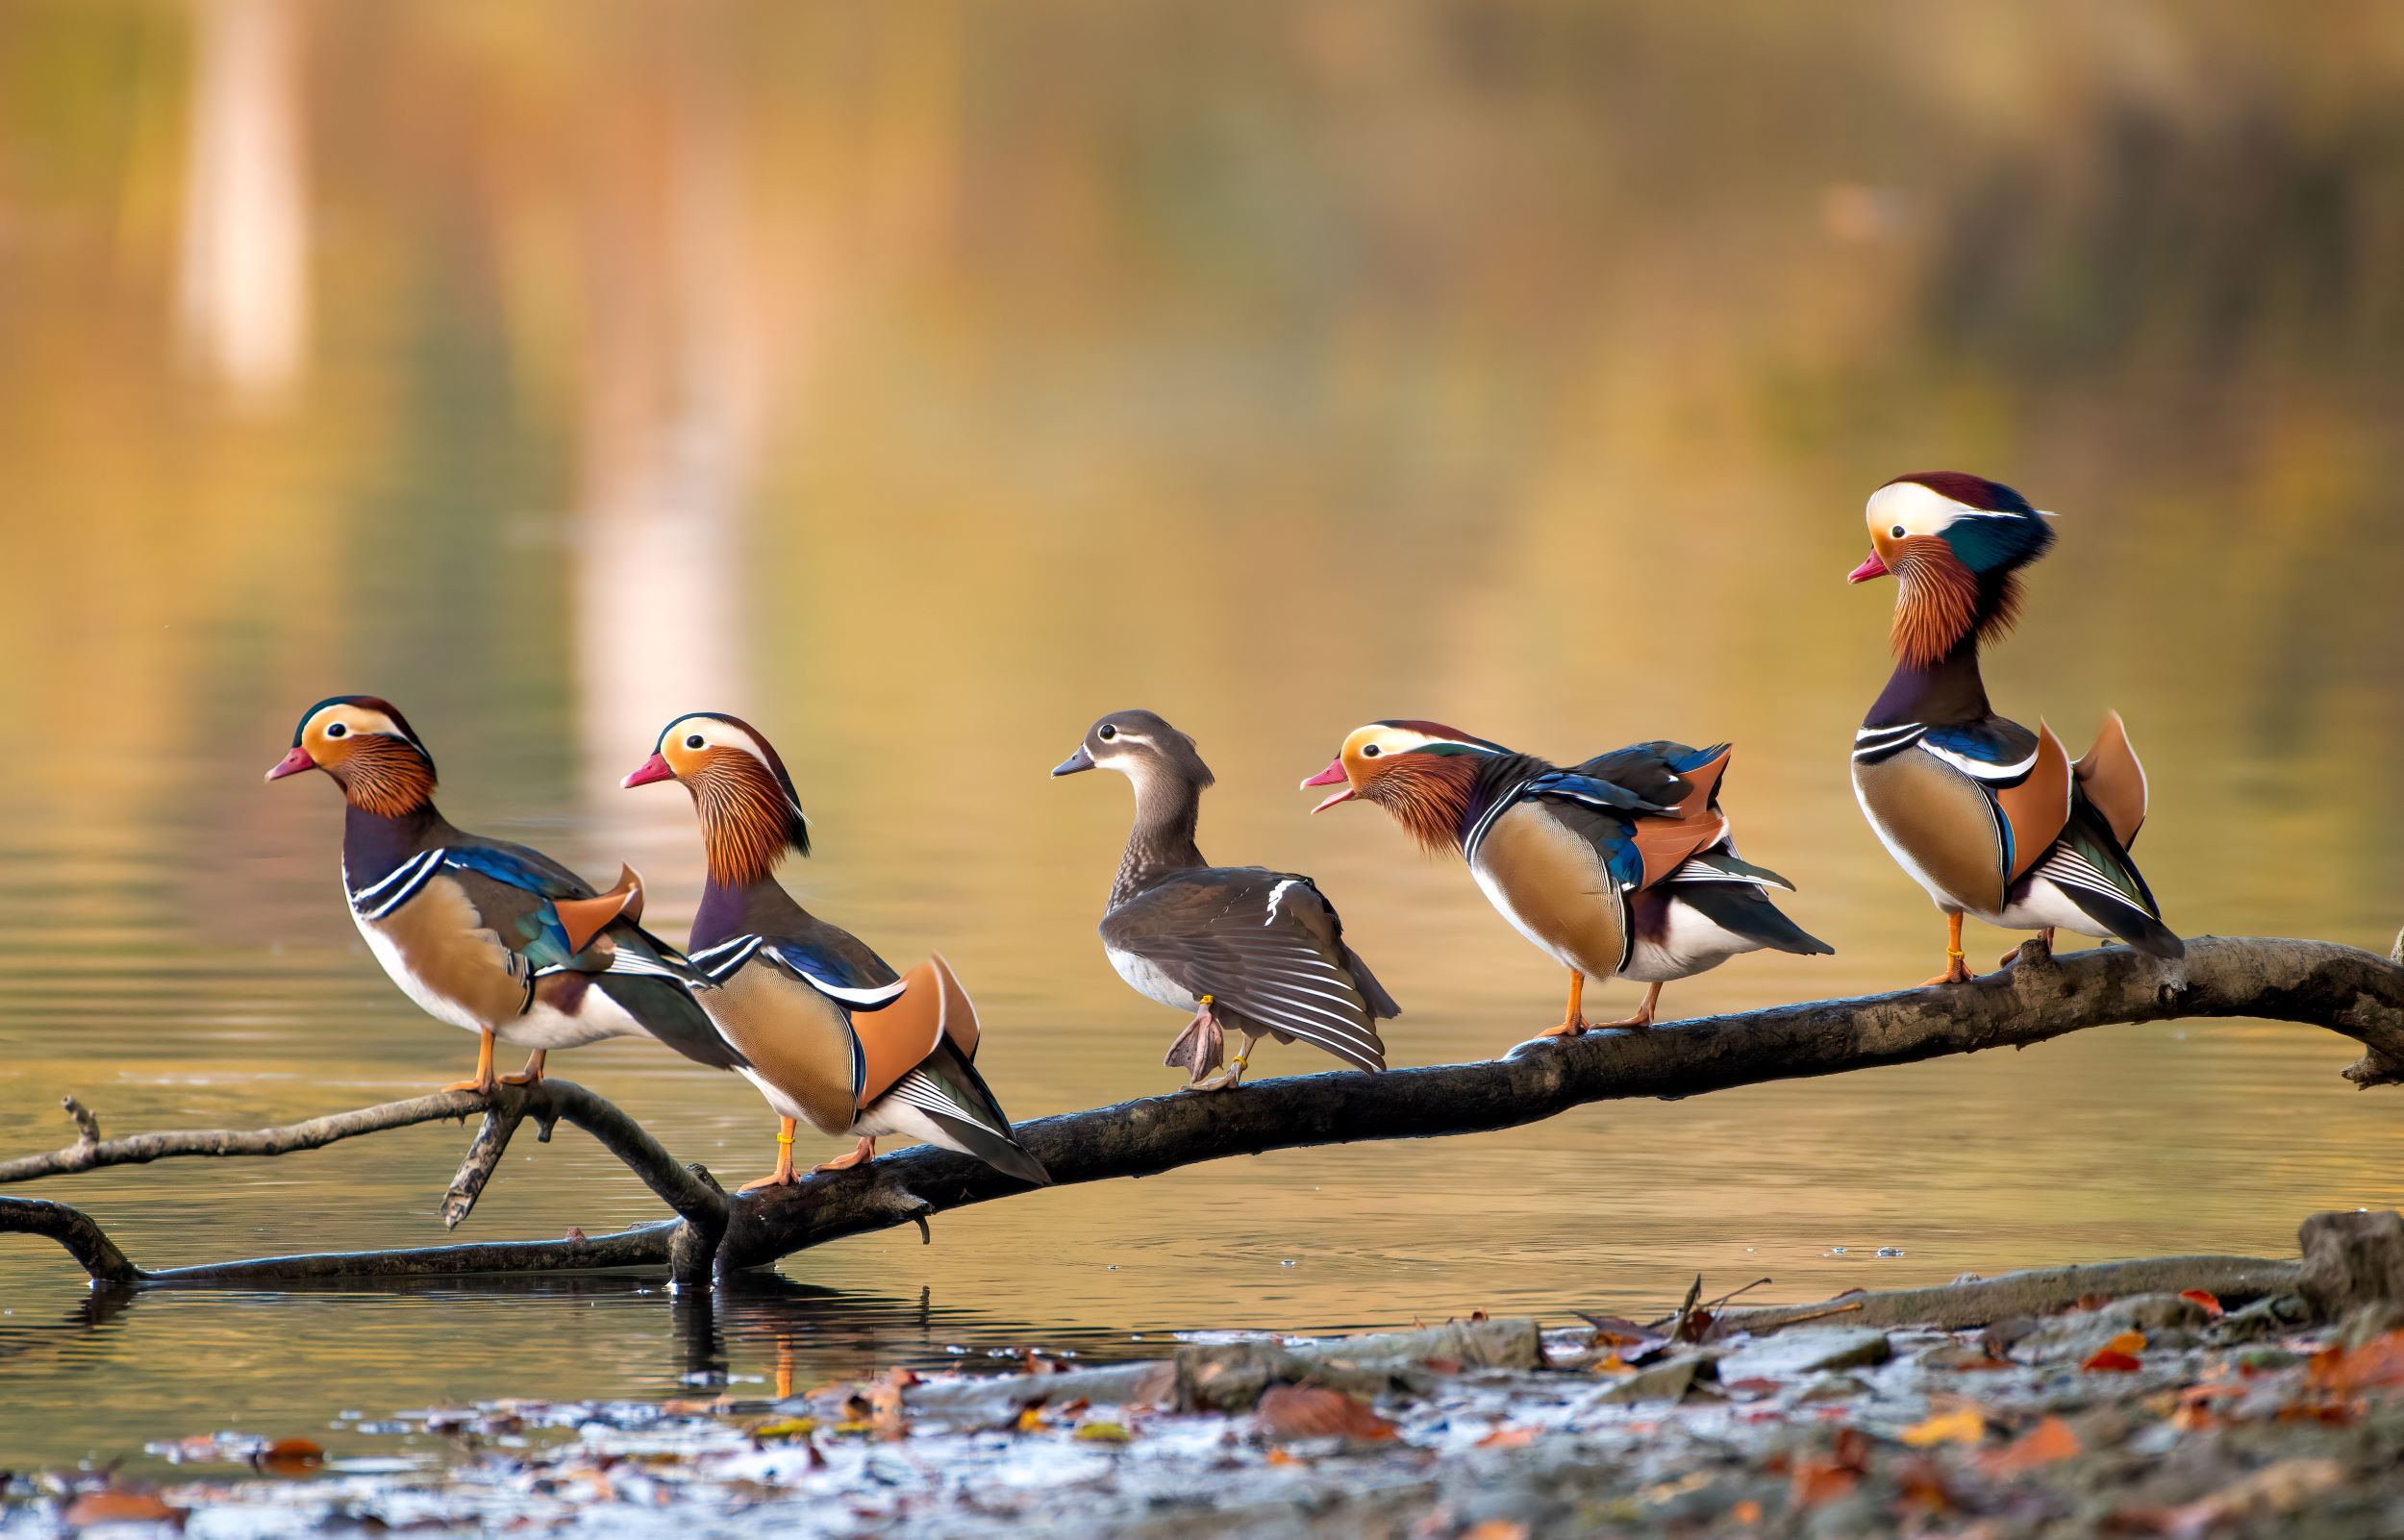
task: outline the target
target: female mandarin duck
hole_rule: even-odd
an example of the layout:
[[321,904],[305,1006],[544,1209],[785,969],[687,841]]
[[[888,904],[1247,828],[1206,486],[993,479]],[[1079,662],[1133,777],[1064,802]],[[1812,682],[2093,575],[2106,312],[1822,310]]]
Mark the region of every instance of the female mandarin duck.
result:
[[2017,570],[2044,554],[2055,539],[2045,515],[2010,487],[1964,472],[1931,472],[1899,477],[1871,495],[1865,511],[1874,550],[1848,577],[1854,584],[1891,574],[1900,581],[1891,635],[1897,667],[1855,735],[1851,776],[1862,807],[1878,838],[1948,917],[1947,968],[1929,984],[1968,980],[1960,935],[1965,910],[2002,928],[2039,931],[2049,947],[2056,927],[2118,938],[2158,957],[2180,957],[2184,944],[2161,923],[2159,907],[2127,853],[2147,811],[2146,780],[2116,713],[2110,714],[2088,756],[2074,763],[2042,722],[2036,733],[1991,710],[1979,670],[1979,645],[2009,631],[2019,603]]
[[[1375,1023],[1400,1015],[1400,1009],[1343,938],[1339,915],[1308,877],[1253,867],[1210,867],[1194,844],[1200,796],[1215,779],[1189,737],[1150,711],[1113,712],[1094,723],[1078,750],[1050,773],[1056,777],[1105,767],[1126,775],[1134,784],[1137,816],[1099,927],[1112,965],[1140,994],[1194,1014],[1164,1061],[1189,1071],[1189,1090],[1236,1088],[1259,1039],[1304,1040],[1363,1070],[1383,1070],[1386,1053]],[[1229,1026],[1243,1038],[1237,1056],[1215,1076]]]
[[[1302,785],[1343,785],[1313,808],[1314,813],[1357,797],[1378,804],[1431,853],[1459,852],[1490,903],[1515,928],[1571,973],[1564,1020],[1541,1035],[1575,1035],[1596,1026],[1649,1028],[1664,982],[1699,974],[1740,953],[1767,948],[1803,955],[1829,955],[1834,949],[1800,930],[1769,901],[1765,888],[1792,884],[1738,857],[1716,794],[1731,750],[1724,744],[1698,751],[1665,740],[1633,745],[1565,769],[1430,721],[1397,720],[1368,724],[1349,733],[1335,760]],[[1615,1022],[1589,1023],[1580,1008],[1586,980],[1616,976],[1648,985],[1637,1012]]]
[[693,713],[669,723],[647,761],[624,779],[626,788],[675,779],[689,791],[701,824],[708,882],[689,938],[692,961],[717,985],[701,996],[712,1021],[748,1061],[738,1066],[781,1116],[774,1175],[746,1184],[744,1190],[796,1182],[790,1147],[797,1120],[826,1134],[857,1138],[855,1150],[812,1170],[846,1169],[873,1156],[877,1137],[899,1133],[970,1155],[1029,1183],[1049,1184],[1047,1170],[1018,1143],[1011,1123],[974,1066],[980,1030],[971,1002],[944,960],[936,956],[902,977],[852,934],[809,913],[773,879],[786,853],[809,854],[808,826],[789,777],[771,745],[745,722],[719,713]]
[[347,805],[341,869],[353,919],[386,971],[411,999],[438,1019],[481,1033],[477,1073],[444,1090],[491,1090],[495,1039],[533,1050],[523,1073],[503,1079],[520,1085],[540,1080],[546,1052],[613,1036],[649,1033],[689,1058],[714,1067],[736,1067],[741,1061],[712,1026],[687,985],[702,979],[679,955],[639,927],[643,893],[637,874],[622,868],[618,885],[599,896],[573,873],[532,849],[463,832],[435,808],[436,767],[423,743],[395,708],[373,696],[329,698],[305,711],[287,756],[265,775],[269,782],[317,768],[338,783]]

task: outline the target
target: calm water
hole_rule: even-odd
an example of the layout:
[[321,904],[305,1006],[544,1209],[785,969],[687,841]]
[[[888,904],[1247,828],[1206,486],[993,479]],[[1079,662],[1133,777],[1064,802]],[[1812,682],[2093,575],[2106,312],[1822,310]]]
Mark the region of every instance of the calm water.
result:
[[[1672,1016],[1887,987],[1934,969],[1942,929],[1860,823],[1844,779],[1848,733],[1884,677],[1887,589],[1847,588],[1865,491],[1896,471],[1957,463],[2012,480],[2063,518],[2021,632],[1990,665],[1998,705],[2083,745],[2104,708],[2125,710],[2156,792],[2139,857],[2182,931],[2316,934],[2384,950],[2404,918],[2398,389],[2404,334],[2403,37],[2393,11],[1872,6],[1847,24],[1759,5],[1732,17],[1480,6],[1380,19],[1349,8],[913,12],[699,7],[121,6],[60,2],[0,12],[0,1148],[55,1147],[73,1092],[111,1129],[260,1125],[416,1092],[466,1072],[472,1042],[408,1006],[361,949],[336,888],[338,800],[322,779],[262,786],[303,705],[339,689],[389,694],[433,743],[452,817],[606,874],[633,859],[676,936],[700,877],[686,799],[614,789],[674,712],[735,709],[775,737],[814,815],[820,853],[789,880],[898,962],[942,948],[979,997],[993,1087],[1022,1119],[1164,1088],[1174,1018],[1118,982],[1091,932],[1130,811],[1123,782],[1044,779],[1099,711],[1140,704],[1192,731],[1218,775],[1202,835],[1214,857],[1315,873],[1408,1012],[1388,1036],[1400,1064],[1494,1054],[1557,1016],[1559,977],[1473,891],[1364,808],[1310,819],[1295,785],[1363,719],[1421,714],[1564,758],[1655,734],[1738,742],[1729,796],[1749,855],[1798,880],[1792,909],[1837,958],[1748,957],[1666,995]],[[2034,1051],[1574,1114],[1499,1136],[1300,1152],[1027,1197],[807,1254],[706,1310],[641,1279],[299,1294],[158,1292],[99,1306],[55,1247],[0,1237],[0,1463],[69,1459],[218,1428],[316,1432],[336,1415],[498,1396],[664,1395],[694,1376],[824,1378],[1011,1345],[1139,1352],[1134,1333],[1669,1304],[1694,1272],[1795,1297],[2026,1264],[2191,1248],[2280,1252],[2311,1210],[2404,1202],[2397,1105],[2339,1080],[2350,1045],[2314,1031],[2241,1023],[2103,1031]],[[168,1162],[16,1188],[88,1205],[141,1264],[444,1239],[435,1209],[466,1135],[440,1126],[268,1162]],[[766,1169],[774,1125],[747,1086],[624,1042],[554,1060],[732,1180]],[[638,1182],[572,1130],[517,1148],[463,1235],[593,1233],[657,1216]]]

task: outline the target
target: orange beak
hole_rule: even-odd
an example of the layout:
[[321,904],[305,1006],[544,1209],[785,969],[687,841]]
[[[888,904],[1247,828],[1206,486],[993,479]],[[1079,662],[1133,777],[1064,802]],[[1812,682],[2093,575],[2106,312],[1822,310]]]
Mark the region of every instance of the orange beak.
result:
[[661,754],[655,752],[639,767],[625,777],[621,782],[621,787],[627,789],[663,781],[675,780],[675,773]]
[[1348,778],[1340,758],[1332,760],[1324,770],[1303,781],[1300,784],[1303,788],[1343,783],[1343,788],[1321,801],[1311,809],[1313,814],[1354,798],[1358,793],[1348,782]]
[[287,756],[265,773],[265,781],[270,782],[318,767],[307,751],[299,746],[293,746]]

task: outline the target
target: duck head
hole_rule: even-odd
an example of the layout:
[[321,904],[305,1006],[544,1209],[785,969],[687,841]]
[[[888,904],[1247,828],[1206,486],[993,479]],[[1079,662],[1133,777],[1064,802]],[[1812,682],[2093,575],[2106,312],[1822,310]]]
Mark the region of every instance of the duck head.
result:
[[288,754],[265,773],[270,782],[313,769],[325,771],[341,788],[349,805],[385,817],[402,817],[429,805],[437,785],[435,763],[422,742],[396,708],[377,696],[353,695],[328,698],[307,708],[296,728]]
[[2054,540],[2049,514],[2035,509],[2014,488],[1966,472],[1920,472],[1894,479],[1870,495],[1865,514],[1872,544],[1871,555],[1847,575],[1852,584],[1892,574],[1900,582],[1891,640],[1899,658],[1916,667],[1930,667],[1971,634],[1989,641],[2008,631],[2019,608],[2017,569],[2042,556]]
[[1423,846],[1435,852],[1457,848],[1460,831],[1469,808],[1482,759],[1509,752],[1499,745],[1439,723],[1412,718],[1373,722],[1352,731],[1328,767],[1301,782],[1303,787],[1341,786],[1312,808],[1314,814],[1357,797],[1383,807]]
[[1215,783],[1215,777],[1199,755],[1193,739],[1152,711],[1132,708],[1106,714],[1091,725],[1079,748],[1050,772],[1056,778],[1099,768],[1116,771],[1130,777],[1140,799],[1150,788],[1182,786],[1197,793]]
[[789,775],[769,741],[745,722],[725,713],[700,712],[677,717],[664,729],[650,757],[621,782],[626,789],[666,780],[682,782],[691,795],[702,828],[710,880],[722,886],[743,886],[767,878],[789,850],[807,857],[810,849],[808,824]]

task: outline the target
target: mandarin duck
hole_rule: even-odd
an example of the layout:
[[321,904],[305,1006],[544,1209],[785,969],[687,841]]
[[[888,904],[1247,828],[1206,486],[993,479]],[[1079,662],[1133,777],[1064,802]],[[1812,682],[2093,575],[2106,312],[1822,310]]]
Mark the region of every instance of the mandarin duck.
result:
[[1892,574],[1900,584],[1890,633],[1896,668],[1855,734],[1850,772],[1860,805],[1881,842],[1948,918],[1947,967],[1928,984],[1967,981],[1961,928],[1965,911],[2005,929],[2036,930],[2050,948],[2055,928],[2115,937],[2158,957],[2181,957],[2184,943],[2161,922],[2159,907],[2128,853],[2147,811],[2146,780],[2117,713],[2109,713],[2089,755],[2074,762],[2042,721],[2035,733],[1991,711],[1979,670],[1980,646],[2009,631],[2019,606],[2018,569],[2045,554],[2055,538],[2049,518],[2012,488],[1965,472],[1928,472],[1899,477],[1873,492],[1865,509],[1873,551],[1848,577],[1855,584]]
[[[1256,867],[1212,867],[1195,845],[1200,796],[1215,780],[1189,736],[1148,710],[1126,710],[1097,719],[1075,753],[1050,772],[1055,778],[1103,767],[1126,775],[1135,788],[1136,818],[1098,929],[1113,966],[1138,993],[1193,1014],[1164,1061],[1189,1071],[1188,1090],[1235,1089],[1259,1040],[1306,1041],[1365,1071],[1385,1069],[1385,1049],[1375,1023],[1399,1016],[1400,1009],[1347,942],[1336,910],[1309,877]],[[1238,1053],[1219,1070],[1228,1028],[1242,1038]]]
[[626,788],[674,779],[689,791],[701,826],[708,879],[688,943],[692,962],[715,984],[700,998],[719,1031],[745,1058],[738,1067],[781,1117],[773,1175],[745,1184],[744,1191],[796,1182],[790,1149],[797,1123],[858,1141],[850,1153],[812,1168],[813,1172],[849,1168],[874,1156],[876,1138],[897,1133],[963,1153],[1032,1184],[1049,1184],[1049,1173],[1023,1146],[974,1063],[981,1034],[974,1006],[943,958],[937,955],[902,976],[854,935],[806,911],[773,877],[786,854],[809,855],[808,826],[789,775],[770,743],[747,723],[721,713],[692,713],[670,722],[646,761],[624,779]]
[[[320,702],[304,712],[287,756],[265,774],[269,782],[315,769],[333,778],[347,802],[340,869],[351,914],[371,952],[403,992],[432,1016],[481,1034],[476,1075],[442,1089],[488,1092],[501,1080],[521,1085],[540,1080],[547,1052],[615,1036],[648,1033],[690,1059],[719,1069],[740,1064],[695,1001],[691,987],[706,981],[683,956],[639,926],[644,897],[639,876],[623,866],[618,883],[604,894],[538,851],[459,831],[435,808],[436,768],[426,746],[396,708],[375,696],[340,696]],[[495,1040],[532,1050],[523,1072],[495,1080]]]
[[[1649,1028],[1665,982],[1705,972],[1736,955],[1762,949],[1822,956],[1835,950],[1801,930],[1770,902],[1765,889],[1792,884],[1737,856],[1717,792],[1731,751],[1726,743],[1700,750],[1663,740],[1633,745],[1565,768],[1429,721],[1390,719],[1354,730],[1327,768],[1302,782],[1303,786],[1341,785],[1312,809],[1315,813],[1358,797],[1381,806],[1429,853],[1463,855],[1482,892],[1515,929],[1569,971],[1565,1019],[1540,1035],[1574,1036],[1593,1027]],[[1615,1022],[1590,1023],[1581,1012],[1585,981],[1617,975],[1647,985],[1638,1011]]]

